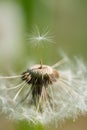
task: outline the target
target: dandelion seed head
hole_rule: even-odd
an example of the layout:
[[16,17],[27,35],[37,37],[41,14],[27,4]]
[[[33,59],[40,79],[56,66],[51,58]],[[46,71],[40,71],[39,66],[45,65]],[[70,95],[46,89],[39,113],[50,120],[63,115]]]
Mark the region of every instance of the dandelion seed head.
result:
[[[59,123],[65,120],[66,119],[72,118],[73,120],[77,118],[79,115],[87,113],[87,73],[86,64],[82,61],[79,59],[75,59],[75,62],[72,62],[72,60],[68,60],[65,66],[64,64],[59,68],[56,66],[61,64],[56,64],[52,66],[40,64],[30,67],[21,75],[22,81],[22,83],[14,87],[11,83],[7,84],[2,81],[2,83],[0,83],[0,106],[3,112],[7,113],[8,116],[9,114],[9,118],[17,120],[24,120],[24,119],[30,122],[36,123],[39,122],[43,124],[46,124],[57,121],[55,122]],[[44,84],[45,88],[42,87]],[[16,77],[19,78],[21,77]],[[9,88],[11,87],[12,89]]]

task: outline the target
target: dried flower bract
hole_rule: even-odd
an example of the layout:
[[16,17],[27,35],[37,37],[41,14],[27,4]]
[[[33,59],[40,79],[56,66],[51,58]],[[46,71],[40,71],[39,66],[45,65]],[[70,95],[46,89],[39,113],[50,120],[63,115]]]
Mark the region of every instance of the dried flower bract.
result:
[[51,100],[51,98],[48,92],[47,91],[47,87],[48,89],[49,85],[53,84],[53,82],[56,82],[58,80],[59,76],[58,72],[56,70],[52,69],[52,67],[46,65],[38,64],[40,65],[36,65],[32,67],[22,74],[22,80],[26,81],[27,83],[31,85],[31,90],[30,90],[32,93],[32,98],[35,105],[40,111],[43,111],[43,106],[46,105],[47,101],[49,101],[50,105],[52,105]]

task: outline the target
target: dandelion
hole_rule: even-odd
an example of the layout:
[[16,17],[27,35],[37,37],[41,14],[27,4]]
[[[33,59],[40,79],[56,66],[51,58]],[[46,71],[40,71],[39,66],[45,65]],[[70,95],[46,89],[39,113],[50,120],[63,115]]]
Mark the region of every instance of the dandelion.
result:
[[44,30],[40,32],[39,28],[36,26],[32,29],[34,30],[30,33],[32,34],[28,36],[27,40],[32,44],[36,46],[43,45],[41,44],[47,43],[45,44],[50,43],[54,43],[53,39],[54,37],[50,32],[48,28],[48,27]]
[[22,120],[24,119],[30,122],[37,123],[37,122],[41,122],[42,124],[46,124],[56,120],[58,123],[66,119],[70,118],[74,119],[78,117],[79,115],[87,113],[87,70],[86,66],[83,61],[76,59],[76,63],[74,63],[67,58],[66,65],[62,64],[66,61],[64,59],[52,66],[42,64],[42,62],[39,64],[34,65],[29,68],[24,72],[21,75],[8,77],[0,77],[0,80],[5,79],[11,78],[16,79],[21,79],[21,83],[15,86],[12,86],[11,83],[5,82],[6,83],[5,85],[2,81],[1,83],[0,88],[0,108],[1,106],[3,112],[7,113],[11,119]]

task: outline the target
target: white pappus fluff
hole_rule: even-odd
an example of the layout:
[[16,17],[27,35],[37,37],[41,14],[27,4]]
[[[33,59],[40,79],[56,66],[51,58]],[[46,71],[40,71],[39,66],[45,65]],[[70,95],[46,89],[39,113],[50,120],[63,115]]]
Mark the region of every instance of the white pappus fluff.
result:
[[54,39],[53,41],[54,37],[54,35],[50,33],[52,32],[50,31],[49,31],[48,27],[41,31],[40,30],[38,27],[39,26],[37,26],[33,27],[32,31],[33,30],[30,34],[31,35],[28,35],[27,39],[29,42],[30,43],[34,46],[35,44],[35,46],[39,46],[44,44],[45,45],[49,43],[54,43]]
[[[20,101],[29,90],[30,86],[26,82],[22,81],[19,85],[15,86],[10,83],[11,79],[8,84],[8,82],[4,81],[6,79],[1,79],[5,77],[0,77],[0,107],[2,111],[3,112],[7,114],[11,119],[19,120],[23,120],[24,119],[30,122],[31,121],[35,123],[40,122],[43,124],[46,124],[52,121],[55,121],[60,122],[64,120],[65,119],[71,118],[74,119],[78,117],[78,116],[82,114],[86,114],[87,110],[87,68],[84,62],[78,59],[75,60],[75,63],[74,63],[68,58],[66,59],[68,59],[65,64],[60,65],[61,62],[59,62],[51,67],[56,69],[58,71],[59,75],[59,76],[58,80],[47,88],[47,92],[51,94],[53,104],[53,108],[50,107],[50,105],[48,105],[45,107],[43,112],[39,112],[32,104],[28,104],[31,99],[31,95],[30,93],[24,102],[20,102]],[[21,77],[20,75],[16,77],[11,77],[14,78],[19,78]]]

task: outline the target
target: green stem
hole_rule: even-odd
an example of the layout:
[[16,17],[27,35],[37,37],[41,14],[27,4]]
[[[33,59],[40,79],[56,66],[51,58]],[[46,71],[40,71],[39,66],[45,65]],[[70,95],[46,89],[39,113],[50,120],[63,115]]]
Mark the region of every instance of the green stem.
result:
[[39,123],[37,124],[29,123],[26,121],[20,121],[16,123],[15,124],[15,130],[44,130],[43,126],[41,126],[43,125]]

